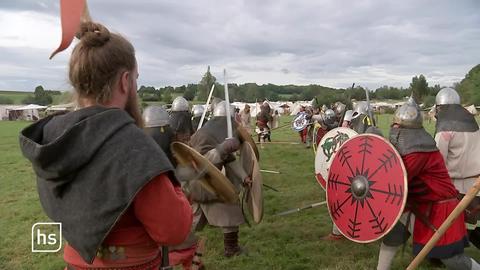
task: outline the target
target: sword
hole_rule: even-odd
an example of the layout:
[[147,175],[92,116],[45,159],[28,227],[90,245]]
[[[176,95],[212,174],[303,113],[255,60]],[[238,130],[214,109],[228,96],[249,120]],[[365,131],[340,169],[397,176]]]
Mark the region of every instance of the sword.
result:
[[369,92],[367,88],[365,88],[366,95],[367,109],[368,115],[370,118],[373,126],[376,126],[376,124],[374,120],[372,112],[370,108],[370,103]]
[[226,70],[224,69],[225,93],[226,108],[227,122],[227,130],[228,138],[233,138],[232,123],[230,111],[230,104],[229,97],[228,84],[227,79]]
[[215,82],[212,86],[208,97],[207,100],[204,111],[203,112],[198,126],[197,129],[198,130],[202,127],[203,123],[204,120],[207,112],[208,106],[210,102],[215,86]]
[[293,209],[282,212],[275,215],[276,216],[282,216],[298,212],[304,210],[313,208],[321,206],[327,203],[327,201],[323,201],[321,202],[315,203],[304,207],[298,208]]

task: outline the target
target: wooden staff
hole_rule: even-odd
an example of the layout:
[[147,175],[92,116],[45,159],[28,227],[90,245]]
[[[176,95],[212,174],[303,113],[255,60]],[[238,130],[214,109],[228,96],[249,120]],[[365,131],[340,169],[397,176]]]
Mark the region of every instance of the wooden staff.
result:
[[467,207],[476,196],[480,190],[480,177],[478,177],[475,183],[447,218],[442,224],[438,230],[434,233],[432,237],[423,248],[406,269],[411,270],[416,269],[418,266],[431,250],[447,230],[458,217]]

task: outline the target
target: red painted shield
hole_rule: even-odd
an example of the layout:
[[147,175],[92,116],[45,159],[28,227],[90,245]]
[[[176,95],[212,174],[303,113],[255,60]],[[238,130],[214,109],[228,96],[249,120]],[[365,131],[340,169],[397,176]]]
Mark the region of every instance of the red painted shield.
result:
[[368,243],[379,239],[391,230],[402,214],[406,202],[407,192],[407,181],[406,172],[401,157],[393,146],[382,137],[371,134],[361,134],[350,139],[342,145],[335,155],[329,171],[327,189],[327,200],[329,213],[333,221],[343,235],[354,242]]

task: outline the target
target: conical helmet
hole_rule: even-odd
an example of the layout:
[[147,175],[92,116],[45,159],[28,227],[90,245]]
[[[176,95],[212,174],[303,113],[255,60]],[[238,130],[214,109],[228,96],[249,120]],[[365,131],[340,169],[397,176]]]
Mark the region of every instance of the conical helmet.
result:
[[407,102],[403,104],[400,108],[398,108],[394,114],[393,123],[397,124],[404,128],[423,128],[423,119],[422,114],[419,107],[414,100],[413,97],[410,97]]
[[456,90],[452,88],[443,88],[437,93],[436,98],[436,105],[441,105],[456,104],[460,104],[460,97]]
[[174,111],[189,111],[189,104],[187,100],[183,97],[179,96],[174,99],[172,103],[172,107],[171,110]]
[[143,119],[145,123],[145,127],[156,127],[165,126],[169,125],[169,116],[167,111],[161,106],[156,105],[152,105],[147,107],[146,107],[143,113]]

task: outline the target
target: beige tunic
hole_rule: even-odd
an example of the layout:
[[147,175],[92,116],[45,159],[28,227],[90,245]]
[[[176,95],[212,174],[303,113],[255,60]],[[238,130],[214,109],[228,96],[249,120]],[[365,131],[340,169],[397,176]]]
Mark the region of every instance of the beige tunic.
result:
[[[194,191],[203,193],[204,200],[209,202],[201,203],[199,204],[209,224],[214,226],[223,227],[234,227],[245,223],[244,217],[239,203],[231,204],[218,202],[216,196],[209,193],[203,189],[199,190]],[[224,166],[226,175],[235,187],[238,193],[242,187],[243,180],[248,176],[238,160],[228,163]],[[215,148],[205,154],[205,157],[210,160],[213,164],[217,164],[221,163],[220,156]]]
[[242,111],[240,114],[241,122],[241,126],[245,128],[248,132],[250,135],[251,131],[251,117],[250,113],[245,113],[245,111]]
[[460,132],[448,131],[438,132],[435,137],[435,139],[438,148],[444,158],[447,168],[455,186],[460,193],[465,194],[473,185],[476,179],[480,174],[480,130],[473,132]]

